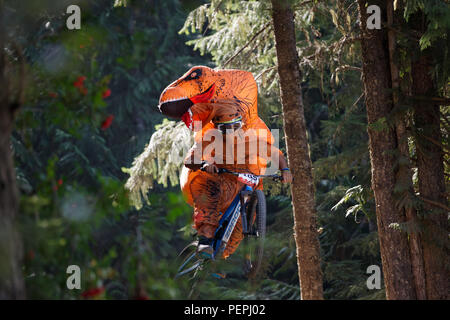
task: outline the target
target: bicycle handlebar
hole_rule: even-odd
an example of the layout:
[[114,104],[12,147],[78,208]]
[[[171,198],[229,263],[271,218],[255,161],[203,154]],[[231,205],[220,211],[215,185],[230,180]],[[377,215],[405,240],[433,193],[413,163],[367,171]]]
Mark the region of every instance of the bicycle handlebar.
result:
[[[263,175],[255,175],[251,173],[249,173],[241,172],[241,173],[228,170],[229,169],[222,168],[218,168],[218,174],[227,173],[237,176],[240,174],[251,174],[259,178],[270,178],[274,180],[278,180],[282,181],[283,179],[283,177],[282,176],[277,174]],[[204,171],[205,171],[204,167],[199,170]]]

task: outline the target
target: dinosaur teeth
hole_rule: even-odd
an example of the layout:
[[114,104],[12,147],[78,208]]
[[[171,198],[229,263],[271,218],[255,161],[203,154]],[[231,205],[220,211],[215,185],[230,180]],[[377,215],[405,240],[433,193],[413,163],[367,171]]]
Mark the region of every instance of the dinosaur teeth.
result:
[[177,101],[183,100],[188,98],[186,96],[182,96],[184,97],[169,99],[165,100],[160,102],[160,105],[164,103],[172,102]]

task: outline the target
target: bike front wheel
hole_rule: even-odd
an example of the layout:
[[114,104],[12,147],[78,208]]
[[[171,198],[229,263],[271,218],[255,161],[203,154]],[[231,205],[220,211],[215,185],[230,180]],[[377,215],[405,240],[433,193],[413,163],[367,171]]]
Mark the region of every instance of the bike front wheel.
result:
[[263,260],[264,262],[264,245],[266,234],[266,202],[264,194],[262,190],[255,190],[252,194],[246,208],[249,230],[249,234],[246,235],[244,272],[248,278],[253,279],[261,275]]

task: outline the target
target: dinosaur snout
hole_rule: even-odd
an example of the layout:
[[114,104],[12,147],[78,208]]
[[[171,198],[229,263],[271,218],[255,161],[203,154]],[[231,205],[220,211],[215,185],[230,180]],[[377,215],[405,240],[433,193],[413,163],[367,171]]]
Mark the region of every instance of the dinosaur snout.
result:
[[160,97],[159,106],[161,113],[169,117],[180,119],[183,114],[187,112],[189,108],[194,104],[185,94],[179,87],[167,87],[163,92]]

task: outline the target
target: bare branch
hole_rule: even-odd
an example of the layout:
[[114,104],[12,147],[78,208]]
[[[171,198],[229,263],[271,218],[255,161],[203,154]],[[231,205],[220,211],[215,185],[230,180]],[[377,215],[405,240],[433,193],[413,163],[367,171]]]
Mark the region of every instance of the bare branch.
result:
[[260,73],[255,77],[255,81],[259,79],[263,74],[276,68],[277,68],[277,65],[275,65],[275,66],[267,68]]
[[349,70],[353,70],[357,71],[362,72],[362,68],[354,66],[346,65],[342,65],[344,66],[339,66],[339,67],[335,69],[335,73],[340,72],[346,71]]
[[446,205],[439,202],[438,202],[425,198],[424,197],[419,195],[418,197],[423,201],[426,203],[442,209],[448,211],[446,212],[450,212],[450,207],[446,206]]

